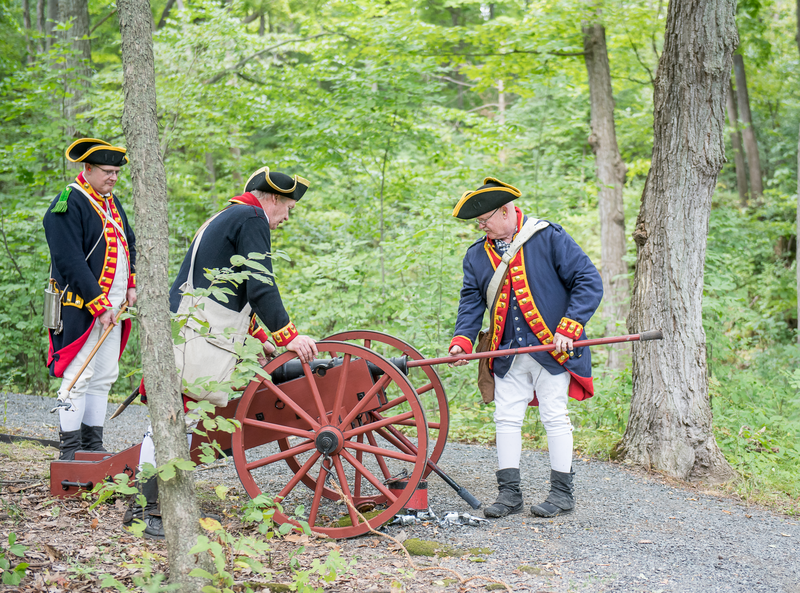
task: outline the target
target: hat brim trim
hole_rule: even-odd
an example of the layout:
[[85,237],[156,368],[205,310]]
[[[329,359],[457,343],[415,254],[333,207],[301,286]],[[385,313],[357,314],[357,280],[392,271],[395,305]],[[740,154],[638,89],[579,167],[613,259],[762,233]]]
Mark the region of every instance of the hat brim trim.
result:
[[85,153],[78,159],[68,159],[72,162],[85,162],[86,158],[95,152],[102,150],[121,153],[124,155],[126,163],[130,161],[129,160],[126,154],[127,150],[123,148],[116,147],[109,145],[104,146],[96,146],[92,148]]
[[247,192],[247,187],[254,178],[258,175],[263,172],[266,178],[270,177],[269,176],[269,167],[265,166],[257,170],[251,174],[244,186],[244,191]]
[[457,217],[463,207],[469,200],[471,198],[482,193],[489,192],[503,192],[511,194],[513,197],[512,201],[522,195],[515,187],[516,193],[505,187],[494,187],[481,189],[479,190],[466,192],[458,202],[453,211],[452,216]]
[[292,187],[288,189],[281,188],[274,183],[272,181],[268,173],[265,177],[265,179],[270,186],[274,189],[281,194],[291,194],[296,189],[297,185],[297,175],[293,177],[294,183]]
[[111,144],[103,140],[92,138],[82,138],[75,141],[66,149],[65,154],[66,158],[71,162],[80,162],[75,160],[70,157],[70,153],[73,148],[80,144],[87,143],[104,145],[110,148]]
[[492,177],[486,177],[483,182],[483,186],[489,183],[489,182],[493,182],[498,184],[508,189],[518,197],[522,196],[521,195],[521,191],[517,188],[496,178]]

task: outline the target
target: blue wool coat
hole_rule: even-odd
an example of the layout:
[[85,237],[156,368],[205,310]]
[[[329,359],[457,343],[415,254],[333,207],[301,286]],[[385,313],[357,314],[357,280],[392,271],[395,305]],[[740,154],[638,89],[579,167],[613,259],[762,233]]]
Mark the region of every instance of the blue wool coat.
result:
[[[527,241],[509,267],[509,272],[495,313],[498,330],[493,350],[551,343],[553,332],[563,333],[576,340],[587,338],[583,328],[598,307],[603,293],[602,281],[599,273],[589,258],[566,231],[559,225],[551,223]],[[486,291],[499,259],[493,243],[484,237],[469,246],[463,261],[464,276],[452,346],[459,345],[466,352],[470,352],[482,324],[486,304]],[[588,348],[576,348],[574,358],[562,357],[563,365],[549,352],[530,353],[551,374],[571,373],[575,378],[591,379],[591,356]],[[492,369],[500,377],[505,376],[511,365],[513,356],[494,358]],[[518,230],[527,218],[517,208]],[[586,388],[591,382],[580,381]]]

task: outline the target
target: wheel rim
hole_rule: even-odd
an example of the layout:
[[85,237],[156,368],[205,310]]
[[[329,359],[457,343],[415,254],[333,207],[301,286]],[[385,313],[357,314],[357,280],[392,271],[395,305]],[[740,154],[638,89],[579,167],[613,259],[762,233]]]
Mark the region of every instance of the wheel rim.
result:
[[[428,436],[424,410],[411,383],[394,365],[376,353],[355,344],[328,341],[318,343],[319,358],[340,357],[342,362],[323,375],[313,374],[308,364],[302,364],[303,376],[279,385],[257,376],[245,390],[234,416],[243,424],[233,435],[233,455],[238,474],[246,491],[253,498],[267,491],[281,499],[282,504],[273,517],[277,523],[297,523],[290,514],[304,504],[303,516],[314,531],[336,538],[352,537],[368,532],[369,528],[348,505],[335,504],[341,497],[324,481],[328,471],[356,507],[367,501],[381,505],[369,522],[374,528],[389,520],[405,506],[422,478],[427,462]],[[411,419],[418,424],[415,447],[411,447],[395,436]],[[383,482],[403,469],[408,475],[409,488],[390,491]],[[296,356],[288,351],[263,367],[268,375]],[[367,367],[367,362],[384,374],[374,380]],[[286,475],[286,461],[294,475]],[[304,482],[311,492],[296,486]]]
[[[432,445],[429,459],[437,464],[444,451],[449,431],[449,407],[447,397],[441,380],[433,366],[419,367],[427,381],[411,378],[409,379],[423,404],[426,414],[427,423]],[[336,333],[324,340],[348,341],[362,341],[364,347],[372,349],[373,343],[384,344],[399,351],[400,355],[405,355],[414,360],[421,360],[425,358],[421,353],[408,343],[386,333],[368,330],[356,330]],[[433,469],[427,466],[423,477],[427,477]],[[431,414],[435,407],[437,414]],[[393,357],[398,354],[388,354]]]

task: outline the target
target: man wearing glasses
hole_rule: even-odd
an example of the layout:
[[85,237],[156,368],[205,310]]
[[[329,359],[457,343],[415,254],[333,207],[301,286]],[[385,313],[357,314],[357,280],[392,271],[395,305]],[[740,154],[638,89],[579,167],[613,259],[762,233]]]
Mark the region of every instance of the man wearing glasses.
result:
[[[475,219],[484,236],[469,247],[463,261],[463,281],[454,336],[450,345],[450,355],[471,353],[487,307],[493,321],[489,350],[555,344],[554,351],[499,357],[491,360],[490,369],[494,376],[494,392],[499,495],[496,502],[484,510],[486,517],[496,518],[521,512],[524,506],[520,486],[521,428],[528,405],[538,405],[541,419],[547,434],[551,470],[549,495],[545,501],[530,508],[534,516],[551,517],[574,510],[572,458],[573,438],[567,407],[567,396],[580,400],[593,396],[590,352],[585,348],[573,349],[573,341],[586,338],[583,328],[599,305],[603,291],[600,274],[585,253],[559,225],[545,221],[531,221],[530,227],[538,230],[514,253],[511,244],[529,219],[512,202],[522,195],[517,188],[493,178],[487,178],[478,190],[465,192],[452,214],[461,219]],[[507,268],[502,278],[497,278],[495,296],[487,294],[495,271],[505,258]],[[456,366],[468,363],[460,360]]]
[[53,376],[62,378],[60,397],[74,378],[107,327],[113,328],[73,387],[66,401],[72,405],[60,409],[60,459],[71,460],[77,450],[103,451],[103,431],[109,391],[119,372],[118,361],[125,347],[131,328],[130,319],[117,324],[114,317],[125,300],[131,307],[136,301],[135,274],[135,237],[120,201],[112,192],[122,166],[128,162],[125,149],[97,139],[84,138],[74,142],[66,151],[68,161],[83,164],[83,170],[52,202],[45,214],[43,223],[51,257],[51,282],[61,295],[63,327],[49,330],[50,344],[47,364]]

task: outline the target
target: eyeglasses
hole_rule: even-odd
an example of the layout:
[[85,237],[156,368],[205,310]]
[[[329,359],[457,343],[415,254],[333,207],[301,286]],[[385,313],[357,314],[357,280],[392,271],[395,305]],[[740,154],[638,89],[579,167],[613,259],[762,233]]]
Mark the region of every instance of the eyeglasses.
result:
[[119,176],[120,170],[108,170],[101,167],[95,165],[95,168],[98,169],[104,173],[105,177]]
[[499,207],[493,211],[489,216],[484,219],[476,219],[479,228],[485,226],[491,218],[499,209]]

